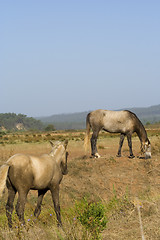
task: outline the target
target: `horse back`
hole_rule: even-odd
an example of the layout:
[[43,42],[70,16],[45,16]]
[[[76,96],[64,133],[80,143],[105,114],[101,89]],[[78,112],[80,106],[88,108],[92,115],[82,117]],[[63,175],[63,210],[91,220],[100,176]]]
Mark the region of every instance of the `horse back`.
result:
[[9,172],[9,178],[11,182],[13,185],[17,190],[21,188],[28,189],[43,189],[47,188],[52,180],[53,176],[56,171],[56,166],[53,160],[50,156],[46,154],[39,157],[29,155],[17,154],[13,156],[8,160],[8,164],[10,165]]
[[90,124],[93,130],[97,128],[99,130],[103,129],[106,131],[113,133],[124,133],[131,132],[131,133],[135,131],[135,124],[136,120],[132,113],[128,111],[116,111],[104,110],[98,109],[100,110],[96,110],[90,113]]

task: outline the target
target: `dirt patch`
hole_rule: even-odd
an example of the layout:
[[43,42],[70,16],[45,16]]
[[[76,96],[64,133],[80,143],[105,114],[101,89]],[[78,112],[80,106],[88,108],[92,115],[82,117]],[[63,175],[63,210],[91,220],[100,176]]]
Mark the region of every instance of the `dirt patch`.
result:
[[[118,213],[111,216],[107,225],[107,229],[103,233],[103,239],[109,240],[134,239],[142,239],[138,215],[137,206],[135,203],[135,199],[139,199],[140,203],[140,209],[144,231],[145,239],[160,239],[160,227],[159,229],[160,221],[160,168],[159,155],[154,154],[151,159],[140,159],[137,157],[140,152],[140,143],[137,137],[133,138],[133,150],[136,157],[133,159],[128,159],[129,150],[126,141],[122,150],[122,158],[115,157],[118,149],[119,137],[114,138],[99,139],[98,144],[101,158],[90,158],[88,153],[87,157],[84,157],[83,145],[83,141],[75,142],[70,142],[69,149],[70,154],[69,161],[69,174],[64,179],[63,184],[62,182],[63,194],[67,197],[69,201],[73,201],[87,195],[91,198],[101,199],[105,203],[115,195],[119,198],[126,195],[130,200],[131,203],[133,203],[133,207],[129,209],[125,213]],[[157,145],[158,137],[151,137],[152,146]]]

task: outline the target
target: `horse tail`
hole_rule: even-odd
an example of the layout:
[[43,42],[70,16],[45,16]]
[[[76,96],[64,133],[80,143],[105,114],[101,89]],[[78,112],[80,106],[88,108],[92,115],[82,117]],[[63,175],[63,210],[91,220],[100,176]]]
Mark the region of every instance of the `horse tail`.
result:
[[6,164],[5,164],[1,166],[0,171],[0,197],[2,197],[4,191],[6,186],[6,182],[8,174],[8,171],[10,166]]
[[89,113],[86,118],[86,132],[84,140],[84,144],[85,154],[87,152],[88,144],[89,146],[90,132],[91,127],[90,124],[90,113]]

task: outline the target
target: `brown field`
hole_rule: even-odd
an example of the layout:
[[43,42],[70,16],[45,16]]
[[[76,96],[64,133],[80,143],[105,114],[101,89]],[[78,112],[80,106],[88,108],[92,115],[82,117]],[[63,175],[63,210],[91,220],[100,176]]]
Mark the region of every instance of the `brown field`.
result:
[[138,209],[140,207],[140,213],[144,235],[146,240],[156,240],[160,239],[160,161],[160,129],[152,129],[147,131],[152,145],[152,159],[140,159],[137,157],[140,153],[140,143],[138,137],[133,136],[133,151],[136,156],[134,159],[128,159],[129,154],[126,140],[122,149],[122,157],[117,159],[116,155],[119,141],[119,136],[102,133],[98,140],[98,146],[99,152],[102,157],[98,159],[90,159],[88,150],[87,156],[84,156],[83,144],[84,132],[70,132],[44,134],[8,135],[2,137],[0,148],[0,164],[7,160],[10,156],[16,153],[27,153],[39,155],[50,151],[50,145],[48,140],[52,140],[61,139],[59,140],[69,139],[69,144],[68,149],[69,153],[68,166],[69,173],[62,179],[60,194],[60,198],[63,226],[63,230],[56,227],[56,221],[52,205],[51,197],[49,192],[45,195],[41,214],[37,220],[32,216],[36,202],[37,193],[34,190],[29,193],[25,212],[26,224],[26,228],[21,228],[14,212],[15,224],[13,230],[9,231],[7,225],[7,221],[5,215],[5,205],[7,197],[7,190],[0,202],[0,239],[43,239],[92,239],[91,233],[82,226],[76,218],[74,209],[75,201],[80,201],[84,196],[90,201],[101,201],[106,208],[106,214],[108,221],[105,229],[101,234],[101,239],[108,240],[135,240],[142,239]]

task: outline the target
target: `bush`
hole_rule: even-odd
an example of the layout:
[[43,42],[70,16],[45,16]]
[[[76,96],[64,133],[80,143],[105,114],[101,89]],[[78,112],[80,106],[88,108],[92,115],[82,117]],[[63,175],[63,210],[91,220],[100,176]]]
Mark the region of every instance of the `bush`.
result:
[[83,225],[92,233],[93,237],[93,239],[100,239],[100,234],[105,228],[107,223],[107,219],[105,215],[105,209],[102,203],[100,202],[91,202],[89,203],[85,197],[82,201],[76,203],[76,206],[77,218],[81,223]]
[[49,124],[45,129],[45,131],[55,131],[55,128],[53,124]]

